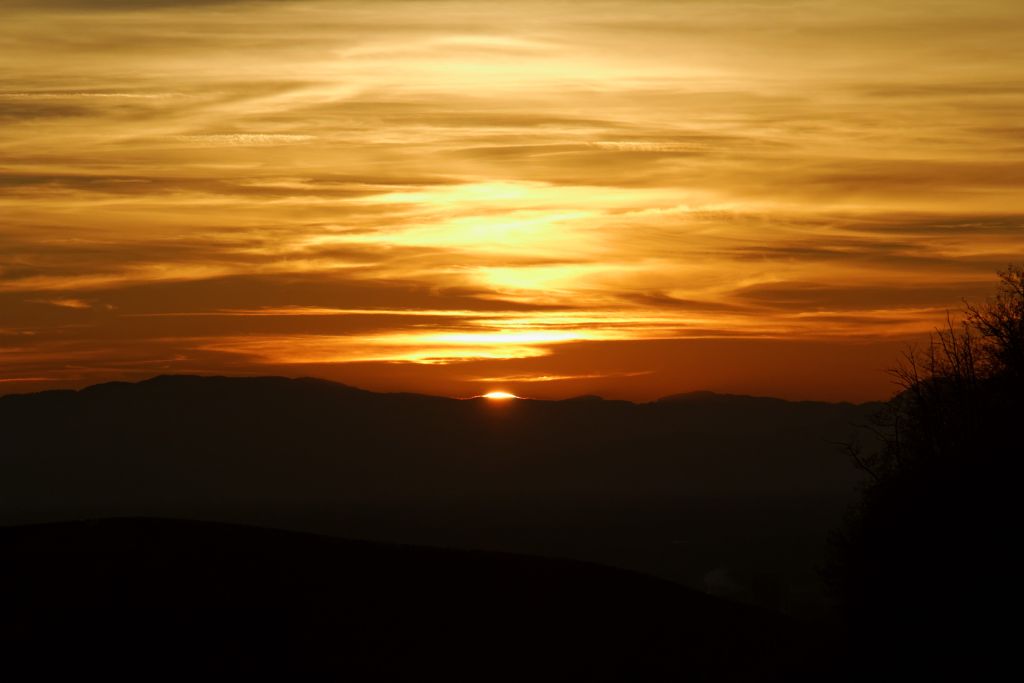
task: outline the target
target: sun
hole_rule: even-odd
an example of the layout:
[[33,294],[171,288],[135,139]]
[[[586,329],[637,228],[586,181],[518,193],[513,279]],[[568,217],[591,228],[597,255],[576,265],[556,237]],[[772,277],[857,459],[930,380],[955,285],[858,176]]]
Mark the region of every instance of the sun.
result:
[[515,399],[519,398],[519,397],[511,393],[503,391],[492,391],[482,395],[483,398],[494,400],[502,400]]

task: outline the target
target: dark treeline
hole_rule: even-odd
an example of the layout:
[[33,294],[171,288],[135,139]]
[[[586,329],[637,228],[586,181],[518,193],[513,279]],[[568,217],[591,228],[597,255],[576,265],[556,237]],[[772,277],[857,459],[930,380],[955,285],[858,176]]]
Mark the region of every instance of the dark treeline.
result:
[[849,454],[869,478],[862,500],[834,538],[825,576],[846,619],[852,664],[865,678],[893,674],[955,680],[985,679],[1010,662],[1016,646],[1010,642],[1012,613],[1007,600],[1019,581],[1011,563],[1018,535],[1016,502],[1020,498],[1019,461],[1024,452],[1021,421],[1024,416],[1024,269],[1013,266],[1001,273],[998,294],[983,305],[967,305],[960,322],[951,321],[922,348],[911,349],[894,372],[903,389],[876,415],[870,429],[879,447],[850,444]]

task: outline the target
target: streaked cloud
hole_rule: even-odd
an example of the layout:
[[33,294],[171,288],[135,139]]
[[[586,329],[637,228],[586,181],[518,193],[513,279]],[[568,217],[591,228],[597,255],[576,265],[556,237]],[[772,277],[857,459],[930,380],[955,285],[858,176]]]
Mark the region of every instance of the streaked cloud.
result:
[[[1024,106],[1024,13],[1011,0],[882,2],[534,2],[377,2],[286,1],[118,2],[47,0],[6,3],[0,11],[0,61],[16,65],[0,82],[0,377],[54,386],[159,371],[316,373],[399,389],[403,369],[409,390],[460,392],[489,379],[609,393],[638,398],[690,388],[745,390],[730,379],[733,366],[770,382],[749,360],[753,347],[803,379],[771,378],[793,396],[882,396],[889,390],[876,355],[943,322],[946,310],[991,291],[994,271],[1024,254],[1024,152],[1018,115]],[[844,370],[825,385],[796,366],[817,355],[777,352],[777,344],[842,349],[851,364],[875,377],[872,390]],[[651,349],[698,349],[719,371],[672,361]]]

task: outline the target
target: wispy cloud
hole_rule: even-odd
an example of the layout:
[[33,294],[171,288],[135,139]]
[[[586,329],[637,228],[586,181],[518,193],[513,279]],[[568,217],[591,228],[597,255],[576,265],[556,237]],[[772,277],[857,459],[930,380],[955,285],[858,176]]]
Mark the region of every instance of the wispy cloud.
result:
[[[984,297],[997,269],[1024,252],[1024,159],[1019,113],[1024,105],[1024,21],[1013,1],[811,4],[800,2],[462,2],[355,2],[240,0],[114,2],[47,0],[5,3],[0,24],[0,61],[19,66],[0,80],[0,317],[5,364],[19,373],[69,382],[160,369],[237,372],[301,366],[338,374],[374,364],[381,378],[404,366],[417,389],[479,377],[541,384],[622,382],[637,397],[654,393],[671,363],[656,354],[637,368],[615,350],[708,340],[760,340],[766,350],[774,343],[846,344],[866,373],[876,350],[926,332],[964,297]],[[838,376],[827,392],[808,377],[801,380],[813,395],[841,396],[852,379]],[[473,375],[471,366],[504,361],[508,366]],[[698,382],[700,367],[675,380]]]

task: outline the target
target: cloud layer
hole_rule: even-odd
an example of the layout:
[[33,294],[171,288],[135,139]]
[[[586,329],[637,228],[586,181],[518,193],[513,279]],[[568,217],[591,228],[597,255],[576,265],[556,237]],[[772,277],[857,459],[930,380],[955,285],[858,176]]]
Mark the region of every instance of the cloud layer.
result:
[[484,383],[550,397],[592,389],[636,399],[701,387],[822,398],[881,398],[888,390],[884,357],[943,321],[947,309],[991,291],[994,271],[1024,256],[1024,127],[1024,14],[1016,2],[586,2],[99,2],[65,0],[5,4],[0,23],[0,61],[11,66],[0,86],[0,392],[173,371],[316,373],[376,387],[471,395]]

